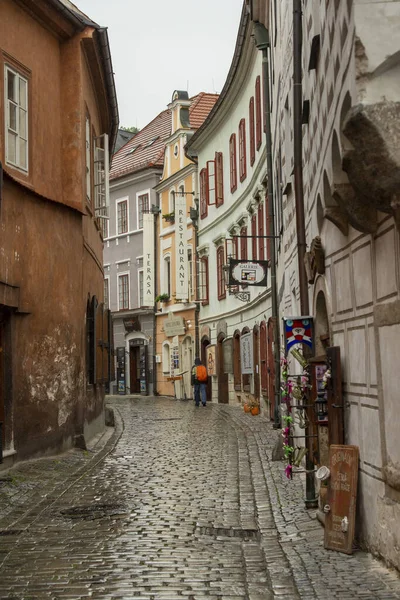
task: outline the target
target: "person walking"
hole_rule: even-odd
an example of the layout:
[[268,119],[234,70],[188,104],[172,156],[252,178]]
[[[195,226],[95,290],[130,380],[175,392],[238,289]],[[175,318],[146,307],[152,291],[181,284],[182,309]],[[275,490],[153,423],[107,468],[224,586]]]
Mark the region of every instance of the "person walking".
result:
[[192,368],[191,379],[191,383],[194,388],[194,393],[195,405],[198,406],[200,405],[200,399],[203,406],[206,406],[206,401],[207,397],[206,393],[206,387],[208,379],[207,369],[203,364],[200,358],[196,358],[194,366]]

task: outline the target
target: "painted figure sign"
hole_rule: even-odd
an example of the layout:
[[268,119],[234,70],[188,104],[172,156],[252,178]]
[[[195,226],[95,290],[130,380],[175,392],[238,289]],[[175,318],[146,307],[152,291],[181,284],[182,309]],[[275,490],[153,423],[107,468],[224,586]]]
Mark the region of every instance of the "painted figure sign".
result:
[[283,317],[284,331],[285,353],[287,354],[294,345],[301,343],[312,349],[313,347],[313,320],[311,316],[303,317]]

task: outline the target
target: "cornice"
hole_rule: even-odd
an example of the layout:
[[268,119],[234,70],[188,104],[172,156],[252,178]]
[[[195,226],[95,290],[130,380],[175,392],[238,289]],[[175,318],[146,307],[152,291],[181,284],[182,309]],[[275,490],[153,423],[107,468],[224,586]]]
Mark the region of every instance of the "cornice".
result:
[[156,186],[153,189],[159,193],[160,193],[171,186],[178,182],[184,177],[186,177],[192,173],[196,172],[198,166],[194,163],[191,163],[182,169],[171,175],[166,179],[163,180]]

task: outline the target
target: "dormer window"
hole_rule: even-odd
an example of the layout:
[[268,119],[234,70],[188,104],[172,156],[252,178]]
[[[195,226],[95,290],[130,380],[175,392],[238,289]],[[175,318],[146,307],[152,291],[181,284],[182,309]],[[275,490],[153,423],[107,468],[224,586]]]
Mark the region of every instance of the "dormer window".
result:
[[133,154],[137,149],[138,147],[139,149],[139,145],[136,145],[129,149],[129,150],[126,155],[127,156]]
[[146,148],[152,146],[155,142],[155,141],[159,139],[160,136],[157,136],[153,138],[146,143],[143,147]]

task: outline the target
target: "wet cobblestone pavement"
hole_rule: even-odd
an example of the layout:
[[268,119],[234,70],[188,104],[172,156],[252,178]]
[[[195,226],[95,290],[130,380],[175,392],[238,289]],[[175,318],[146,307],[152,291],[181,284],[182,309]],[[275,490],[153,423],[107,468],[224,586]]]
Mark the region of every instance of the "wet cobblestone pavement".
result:
[[229,600],[312,599],[400,599],[400,582],[397,572],[389,570],[368,554],[357,550],[351,557],[323,550],[323,530],[312,513],[304,508],[302,482],[285,480],[282,464],[269,461],[278,434],[264,417],[247,415],[240,408],[223,405],[212,405],[196,408],[192,402],[145,398],[110,398],[116,417],[116,426],[94,441],[88,451],[74,450],[61,457],[32,461],[18,465],[7,474],[0,473],[0,597],[17,600],[51,599],[115,599],[172,600],[225,599]]

